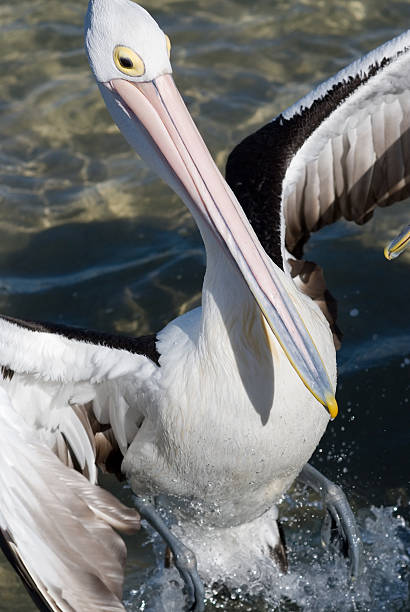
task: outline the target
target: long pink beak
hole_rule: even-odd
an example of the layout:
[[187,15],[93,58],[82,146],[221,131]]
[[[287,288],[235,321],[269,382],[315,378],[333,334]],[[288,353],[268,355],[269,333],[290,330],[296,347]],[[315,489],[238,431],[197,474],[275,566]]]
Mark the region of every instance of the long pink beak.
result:
[[[198,221],[207,224],[235,262],[254,296],[269,326],[281,345],[293,367],[303,382],[320,403],[326,406],[333,419],[337,413],[337,405],[329,378],[318,351],[282,281],[283,272],[268,258],[236,198],[217,168],[191,117],[170,75],[163,75],[150,82],[132,82],[122,79],[117,79],[104,84],[106,101],[112,114],[127,138],[142,157],[146,159],[183,199]],[[116,106],[114,111],[113,100],[107,100],[107,88],[115,98]],[[135,125],[136,133],[131,135],[131,124]]]

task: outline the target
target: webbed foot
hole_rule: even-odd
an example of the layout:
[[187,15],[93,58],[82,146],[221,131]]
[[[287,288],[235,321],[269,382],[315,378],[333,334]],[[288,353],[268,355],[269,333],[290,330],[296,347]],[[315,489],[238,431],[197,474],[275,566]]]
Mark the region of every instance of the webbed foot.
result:
[[203,612],[205,608],[204,602],[205,598],[205,591],[203,583],[198,573],[197,568],[196,558],[193,552],[183,544],[176,537],[170,530],[153,505],[145,499],[135,496],[134,500],[136,508],[140,514],[159,534],[172,552],[174,564],[178,570],[185,584],[185,586],[190,603],[188,610],[195,612]]
[[361,572],[362,544],[354,515],[347,499],[341,487],[335,484],[328,479],[310,464],[306,464],[299,475],[300,480],[322,495],[327,511],[326,517],[322,529],[322,542],[324,546],[329,546],[330,543],[336,539],[339,543],[339,547],[345,556],[349,557],[351,565],[351,573],[352,577],[357,578]]

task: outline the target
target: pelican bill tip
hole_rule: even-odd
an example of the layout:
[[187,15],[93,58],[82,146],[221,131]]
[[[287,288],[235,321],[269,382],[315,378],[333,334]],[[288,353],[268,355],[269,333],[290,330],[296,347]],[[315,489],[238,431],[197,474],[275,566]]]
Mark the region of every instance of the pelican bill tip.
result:
[[394,239],[385,247],[384,252],[386,259],[391,260],[396,258],[403,253],[410,244],[410,223]]
[[386,259],[390,261],[392,258],[392,256],[390,250],[390,244],[384,248],[384,255]]
[[326,396],[326,407],[329,413],[332,420],[334,420],[336,417],[338,413],[338,405],[334,395],[330,394]]

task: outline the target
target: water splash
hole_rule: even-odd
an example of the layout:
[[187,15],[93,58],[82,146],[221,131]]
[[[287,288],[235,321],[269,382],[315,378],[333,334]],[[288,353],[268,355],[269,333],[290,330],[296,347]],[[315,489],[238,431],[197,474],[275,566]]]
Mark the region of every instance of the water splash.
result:
[[[301,527],[299,519],[291,518],[285,523],[290,569],[288,575],[272,574],[272,566],[253,568],[247,584],[230,592],[223,588],[214,587],[207,592],[207,612],[216,609],[229,611],[254,612],[288,611],[343,612],[364,612],[401,611],[410,609],[410,528],[403,517],[397,515],[397,509],[392,507],[363,509],[358,512],[358,521],[364,545],[363,568],[360,578],[351,582],[349,563],[335,550],[322,550],[320,543],[320,527],[316,515],[320,504],[311,505],[314,517],[313,524]],[[141,584],[139,588],[126,590],[126,609],[132,612],[139,610],[154,612],[181,612],[185,605],[181,581],[175,569],[164,570],[157,568],[127,577],[128,584]],[[156,549],[159,541],[154,538]],[[296,503],[288,500],[289,506]]]
[[307,534],[292,532],[289,540],[291,572],[279,582],[277,592],[298,605],[296,609],[326,612],[336,610],[340,612],[348,612],[357,610],[377,612],[387,610],[405,610],[409,599],[410,530],[401,516],[395,516],[395,508],[378,508],[373,507],[369,510],[363,510],[358,513],[358,520],[364,546],[362,575],[355,581],[350,581],[350,570],[348,562],[330,549],[323,554],[310,544],[305,545]]

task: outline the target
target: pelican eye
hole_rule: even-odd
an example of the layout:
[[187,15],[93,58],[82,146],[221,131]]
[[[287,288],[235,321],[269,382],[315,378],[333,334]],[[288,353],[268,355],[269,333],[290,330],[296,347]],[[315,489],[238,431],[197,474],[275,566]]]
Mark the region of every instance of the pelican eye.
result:
[[114,48],[113,56],[114,62],[117,68],[124,74],[128,76],[137,77],[142,76],[145,72],[145,64],[139,55],[129,47],[119,45]]
[[168,55],[169,58],[171,54],[171,42],[168,36],[168,35],[165,34],[166,44]]
[[122,67],[128,69],[133,68],[133,64],[131,59],[127,57],[119,57],[119,62],[121,66]]

